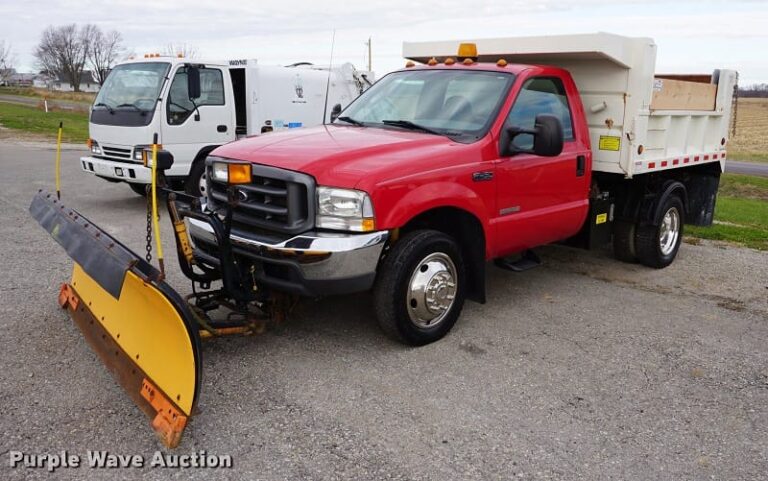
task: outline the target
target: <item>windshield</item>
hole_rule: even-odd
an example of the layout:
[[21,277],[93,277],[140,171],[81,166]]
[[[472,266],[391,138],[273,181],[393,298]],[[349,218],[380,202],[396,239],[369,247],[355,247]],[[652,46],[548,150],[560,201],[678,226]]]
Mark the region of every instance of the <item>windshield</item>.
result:
[[129,63],[116,66],[108,75],[95,100],[91,120],[96,123],[100,123],[112,125],[147,125],[151,120],[153,111],[171,64],[163,62],[147,62],[145,63]]
[[462,142],[471,142],[485,135],[497,113],[514,79],[514,75],[500,72],[438,69],[395,72],[383,78],[364,93],[347,108],[336,122],[341,125],[346,118],[348,124],[354,123],[366,126],[401,128],[433,134],[445,135]]
[[168,63],[147,62],[149,63],[136,63],[119,65],[111,71],[96,98],[94,106],[104,108],[109,107],[114,109],[129,106],[135,106],[143,110],[151,110],[154,106],[169,67]]

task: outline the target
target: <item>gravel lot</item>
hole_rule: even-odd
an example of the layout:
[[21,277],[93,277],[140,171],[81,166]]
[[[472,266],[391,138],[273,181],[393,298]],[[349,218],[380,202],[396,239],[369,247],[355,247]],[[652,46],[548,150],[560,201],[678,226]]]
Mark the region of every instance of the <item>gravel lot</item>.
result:
[[[468,302],[461,320],[445,340],[422,348],[405,348],[386,339],[376,326],[369,296],[302,301],[295,316],[281,328],[259,337],[222,339],[204,344],[204,377],[199,414],[194,418],[177,453],[205,452],[232,456],[234,467],[228,470],[147,468],[128,470],[59,469],[54,473],[9,467],[9,450],[38,454],[66,451],[85,457],[87,449],[148,456],[161,447],[149,430],[148,422],[113,381],[55,301],[60,283],[68,279],[72,264],[60,248],[27,214],[28,203],[36,189],[53,186],[52,147],[6,140],[0,141],[0,246],[4,267],[0,276],[0,407],[1,479],[61,478],[300,479],[767,479],[768,462],[768,253],[707,243],[683,246],[675,265],[660,271],[615,262],[607,251],[588,252],[555,246],[540,249],[545,266],[519,275],[489,267],[489,300],[484,306]],[[137,250],[143,246],[144,204],[127,186],[111,184],[79,172],[76,151],[66,150],[63,163],[64,200]],[[190,290],[172,261],[171,283],[183,294]]]

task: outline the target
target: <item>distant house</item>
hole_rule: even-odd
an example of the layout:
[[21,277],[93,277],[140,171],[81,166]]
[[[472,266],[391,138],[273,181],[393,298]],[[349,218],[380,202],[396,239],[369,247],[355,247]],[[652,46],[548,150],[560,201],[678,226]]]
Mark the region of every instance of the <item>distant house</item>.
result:
[[[98,92],[100,86],[98,82],[95,78],[92,71],[88,70],[84,70],[81,76],[79,90],[82,92]],[[68,92],[74,91],[73,87],[72,87],[69,75],[62,72],[59,72],[51,82],[50,87],[52,90]]]
[[10,78],[7,85],[18,87],[29,87],[33,86],[34,80],[37,74],[29,73],[14,73]]
[[52,89],[53,78],[42,72],[34,76],[33,81],[33,87],[37,88]]

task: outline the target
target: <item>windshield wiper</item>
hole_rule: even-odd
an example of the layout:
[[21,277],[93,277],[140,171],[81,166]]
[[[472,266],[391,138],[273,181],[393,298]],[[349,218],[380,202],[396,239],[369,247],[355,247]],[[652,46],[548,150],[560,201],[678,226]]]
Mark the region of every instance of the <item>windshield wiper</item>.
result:
[[408,120],[382,120],[381,122],[386,125],[390,125],[404,128],[410,130],[419,131],[435,135],[448,136],[454,133],[443,132],[418,124]]
[[336,119],[356,126],[364,127],[365,125],[364,123],[358,120],[352,118],[348,116],[341,116]]
[[134,109],[134,110],[143,114],[145,114],[147,111],[140,108],[133,104],[124,103],[124,104],[117,105],[116,109],[117,108],[130,107]]
[[99,102],[101,103],[98,103],[94,104],[94,107],[105,107],[107,111],[108,110],[110,114],[114,114],[114,110],[112,107],[105,103]]

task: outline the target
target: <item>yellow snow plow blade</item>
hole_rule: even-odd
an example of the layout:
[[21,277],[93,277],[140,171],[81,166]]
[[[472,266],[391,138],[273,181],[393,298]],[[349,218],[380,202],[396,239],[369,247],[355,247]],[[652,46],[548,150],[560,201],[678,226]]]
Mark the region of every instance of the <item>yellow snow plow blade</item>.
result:
[[152,426],[167,447],[176,447],[197,403],[201,372],[200,340],[193,314],[182,298],[169,286],[159,279],[159,272],[133,252],[73,210],[65,207],[51,194],[40,192],[34,197],[30,210],[32,215],[66,251],[75,263],[71,282],[63,285],[59,298],[60,305],[67,310],[91,346],[138,407],[152,419]]

